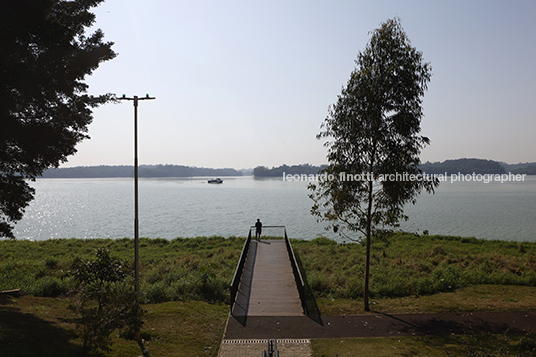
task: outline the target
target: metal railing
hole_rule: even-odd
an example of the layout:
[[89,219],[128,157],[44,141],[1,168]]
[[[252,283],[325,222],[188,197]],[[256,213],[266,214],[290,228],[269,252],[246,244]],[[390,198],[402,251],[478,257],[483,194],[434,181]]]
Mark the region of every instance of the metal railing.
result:
[[308,316],[308,311],[307,307],[305,289],[305,284],[297,263],[293,249],[289,239],[287,235],[286,228],[285,229],[284,236],[286,245],[296,282],[304,314]]
[[244,266],[249,250],[251,239],[251,228],[250,228],[248,236],[244,244],[240,258],[230,287],[230,307],[232,313],[233,306],[236,300],[236,295],[237,295],[240,282]]
[[[269,228],[281,228],[286,231],[286,226],[267,226],[263,225],[262,228],[262,229]],[[250,227],[250,231],[251,233],[251,229],[256,229],[256,225],[255,227],[254,225]]]
[[279,352],[277,348],[277,341],[276,339],[272,340],[268,339],[267,344],[267,350],[264,350],[262,356],[265,357],[278,357],[280,356]]

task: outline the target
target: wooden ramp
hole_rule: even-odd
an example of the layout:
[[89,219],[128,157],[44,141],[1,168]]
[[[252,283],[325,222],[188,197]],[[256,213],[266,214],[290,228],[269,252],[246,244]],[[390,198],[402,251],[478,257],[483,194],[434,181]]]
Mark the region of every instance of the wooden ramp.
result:
[[263,240],[257,241],[253,239],[250,246],[244,266],[236,299],[232,312],[232,316],[297,316],[304,315],[298,289],[286,245],[284,240]]

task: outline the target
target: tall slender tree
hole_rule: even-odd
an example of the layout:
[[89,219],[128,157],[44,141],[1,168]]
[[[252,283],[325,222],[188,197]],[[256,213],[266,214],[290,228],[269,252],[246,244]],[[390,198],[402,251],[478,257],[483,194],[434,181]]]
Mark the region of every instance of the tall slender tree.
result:
[[328,166],[323,172],[325,179],[309,186],[314,204],[311,211],[320,220],[329,222],[329,226],[363,234],[366,246],[364,294],[364,310],[369,311],[370,250],[371,238],[376,230],[385,226],[398,226],[400,219],[407,219],[403,212],[404,205],[409,202],[415,203],[417,195],[424,189],[431,193],[439,183],[436,179],[423,177],[420,168],[419,152],[429,143],[429,139],[419,134],[422,115],[422,99],[431,77],[431,65],[423,61],[422,54],[412,46],[397,17],[387,21],[374,31],[364,51],[358,54],[356,65],[346,86],[338,97],[337,102],[331,106],[317,139],[326,139]]
[[35,190],[28,185],[27,180],[33,180],[49,167],[57,167],[76,151],[75,145],[88,137],[87,128],[92,120],[92,109],[114,99],[111,94],[94,96],[87,94],[88,85],[84,81],[101,63],[115,57],[111,42],[103,42],[103,31],[97,30],[89,35],[85,30],[95,22],[95,15],[89,11],[104,0],[17,0],[3,1],[0,7],[0,97],[0,237],[14,238],[12,224],[22,218],[25,208],[33,198]]

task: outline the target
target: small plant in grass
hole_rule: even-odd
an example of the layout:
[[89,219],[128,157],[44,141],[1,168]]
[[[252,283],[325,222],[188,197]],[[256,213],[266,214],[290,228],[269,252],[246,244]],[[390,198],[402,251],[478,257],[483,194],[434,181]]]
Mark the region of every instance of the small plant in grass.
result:
[[111,255],[107,249],[98,248],[96,255],[96,259],[92,261],[78,259],[73,263],[72,274],[80,286],[80,304],[76,306],[72,304],[71,309],[80,315],[78,323],[82,333],[84,348],[89,351],[109,351],[111,343],[111,333],[118,329],[123,337],[133,339],[143,324],[142,319],[143,311],[133,290],[132,275],[132,269]]
[[58,261],[56,259],[48,257],[48,258],[45,259],[45,266],[49,269],[56,269],[58,264]]
[[216,264],[212,263],[207,263],[199,268],[201,286],[199,287],[201,296],[205,299],[209,301],[220,301],[226,298],[226,286],[222,288],[221,284],[218,284],[217,276],[214,271],[218,268]]

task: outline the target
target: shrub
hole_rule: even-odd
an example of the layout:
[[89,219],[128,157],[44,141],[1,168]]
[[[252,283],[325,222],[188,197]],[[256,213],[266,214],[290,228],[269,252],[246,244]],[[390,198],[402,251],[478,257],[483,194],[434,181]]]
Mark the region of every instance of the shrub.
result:
[[132,274],[132,270],[123,262],[112,256],[108,250],[98,248],[95,261],[86,261],[79,259],[74,263],[71,273],[82,288],[80,296],[82,303],[70,308],[81,316],[77,322],[82,332],[84,348],[89,351],[109,351],[111,342],[110,334],[115,330],[119,330],[123,336],[132,337],[141,329],[143,311],[140,307],[138,298],[132,289],[133,283],[129,278]]
[[324,237],[319,237],[312,240],[311,241],[312,244],[315,245],[319,246],[332,245],[336,245],[338,244],[334,241],[328,238]]
[[28,289],[27,292],[35,296],[46,297],[56,297],[63,294],[67,292],[69,288],[67,283],[56,277],[45,276],[35,281]]
[[345,298],[353,299],[362,298],[364,294],[364,283],[362,278],[360,278],[353,276],[355,277],[349,278],[348,284],[347,282],[346,287],[346,294]]
[[169,294],[168,296],[166,286],[163,281],[158,281],[154,283],[144,286],[142,290],[145,297],[146,302],[151,303],[158,303],[167,301],[171,300]]

